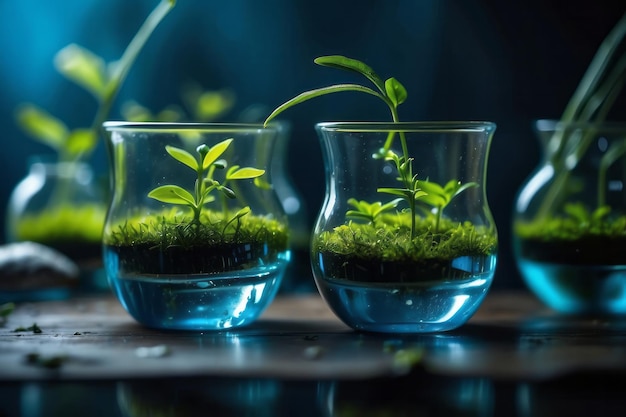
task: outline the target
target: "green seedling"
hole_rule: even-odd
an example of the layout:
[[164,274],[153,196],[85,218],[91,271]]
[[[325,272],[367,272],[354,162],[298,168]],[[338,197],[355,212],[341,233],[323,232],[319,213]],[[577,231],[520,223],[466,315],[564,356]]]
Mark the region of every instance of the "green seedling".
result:
[[[406,140],[404,133],[399,134],[402,151],[402,155],[398,155],[391,150],[396,132],[390,132],[384,145],[373,157],[377,159],[382,159],[393,163],[398,173],[397,179],[403,187],[385,188],[378,188],[379,192],[398,196],[407,203],[412,216],[411,229],[411,238],[416,237],[416,202],[421,201],[436,208],[437,212],[437,218],[440,219],[442,210],[455,195],[472,186],[476,183],[461,185],[457,180],[452,180],[444,187],[431,182],[420,181],[413,173],[413,158],[409,156]],[[339,84],[304,92],[280,105],[265,119],[265,125],[288,108],[317,97],[338,92],[353,91],[365,93],[379,98],[389,107],[393,122],[399,122],[398,106],[404,102],[408,96],[406,89],[398,80],[392,77],[384,80],[368,65],[360,61],[342,56],[325,56],[314,59],[316,64],[358,73],[373,83],[375,89],[357,84]],[[348,217],[360,216],[366,218],[373,213],[362,213],[357,206],[357,212],[350,210]],[[383,207],[395,207],[399,202],[395,200],[387,204],[372,203],[372,207],[379,204]],[[429,192],[421,188],[424,183],[434,195],[429,197]],[[360,202],[361,207],[368,203]]]
[[418,185],[424,193],[419,200],[422,203],[424,203],[432,207],[436,220],[435,230],[439,230],[442,215],[444,208],[448,206],[454,198],[467,189],[480,186],[477,183],[473,182],[463,184],[459,181],[455,180],[451,180],[443,187],[439,184],[432,182],[421,180]]
[[98,101],[98,108],[90,128],[69,129],[66,124],[46,111],[31,103],[24,104],[18,108],[16,116],[19,126],[34,139],[49,146],[57,152],[60,161],[74,161],[88,157],[97,144],[102,123],[107,119],[114,101],[128,73],[140,52],[151,35],[162,20],[176,4],[176,0],[161,0],[142,25],[118,61],[107,63],[100,57],[85,48],[75,44],[67,45],[55,55],[54,62],[57,71],[75,84],[89,92]]
[[354,207],[354,210],[349,210],[345,213],[347,218],[355,220],[363,220],[369,223],[374,224],[376,220],[380,215],[397,207],[397,205],[403,200],[400,198],[396,199],[384,204],[380,202],[369,203],[365,201],[359,201],[353,198],[349,198],[348,204]]
[[[72,169],[78,169],[76,162],[85,161],[93,153],[101,133],[101,126],[108,117],[116,96],[137,57],[155,29],[175,5],[175,0],[161,0],[146,19],[128,45],[120,59],[109,63],[84,47],[73,43],[60,50],[54,57],[54,65],[57,71],[68,80],[94,97],[97,102],[97,109],[90,126],[71,129],[68,125],[45,110],[32,103],[21,104],[16,110],[16,121],[27,135],[54,150],[58,162],[62,163],[68,173],[55,182],[46,205],[37,212],[24,214],[14,222],[14,238],[20,240],[31,240],[53,246],[77,260],[99,254],[100,250],[93,251],[101,243],[105,214],[104,201],[88,201],[77,203],[73,196],[75,185],[72,181]],[[91,252],[84,250],[85,246],[92,248]]]
[[187,120],[197,122],[212,122],[223,116],[231,110],[235,103],[235,94],[231,91],[227,89],[217,90],[205,90],[200,86],[194,83],[182,88],[181,97],[184,107],[176,105],[168,105],[160,111],[155,113],[141,104],[133,100],[126,101],[122,107],[122,113],[125,119],[130,121],[145,122],[149,121],[154,122],[175,122]]
[[[572,192],[581,192],[586,185],[578,183],[573,190],[574,179],[573,174],[586,153],[597,139],[598,129],[608,116],[626,81],[626,53],[623,48],[626,37],[626,14],[624,14],[602,42],[560,117],[560,124],[551,135],[545,139],[544,148],[547,159],[554,169],[554,175],[532,219],[516,221],[514,225],[515,234],[523,239],[561,242],[577,240],[582,241],[598,235],[613,239],[624,238],[626,229],[625,216],[610,212],[606,199],[607,181],[608,170],[626,154],[626,139],[614,142],[601,158],[598,170],[597,185],[597,196],[594,207],[587,207],[579,202],[575,202]],[[593,251],[593,243],[589,246]]]
[[[173,104],[167,106],[160,111],[155,113],[148,108],[133,100],[125,102],[122,107],[122,114],[126,120],[138,122],[180,122],[189,121],[206,123],[214,121],[227,113],[233,108],[235,101],[235,94],[228,89],[216,90],[205,90],[197,84],[193,83],[186,86],[182,89],[181,97],[184,106]],[[197,132],[188,131],[180,133],[180,137],[188,148],[198,147],[203,137]]]
[[[581,134],[577,130],[557,129],[549,139],[545,147],[548,157],[554,165],[556,172],[556,177],[550,190],[538,211],[537,220],[541,220],[553,215],[559,203],[557,196],[591,144],[596,136],[594,126],[603,123],[619,95],[626,81],[626,52],[624,52],[623,44],[626,37],[626,12],[602,42],[561,116],[560,121],[564,126],[571,124],[589,124],[590,128]],[[599,194],[598,206],[604,205],[603,194]],[[622,149],[619,154],[624,154]]]
[[[205,144],[198,146],[196,150],[197,156],[193,155],[185,150],[171,146],[166,146],[167,153],[178,161],[195,171],[197,176],[193,190],[189,191],[177,185],[164,185],[156,188],[149,192],[148,196],[152,198],[165,203],[182,205],[190,207],[193,213],[193,223],[199,226],[201,212],[205,205],[215,200],[214,192],[220,192],[223,197],[232,199],[237,198],[235,191],[227,186],[229,182],[237,180],[257,179],[264,174],[265,170],[249,167],[242,167],[235,165],[229,167],[225,159],[219,159],[229,147],[234,139],[230,138],[219,143],[210,148]],[[249,208],[244,208],[237,213],[229,223],[241,217],[249,212]],[[224,179],[220,182],[216,178],[217,169],[225,171]]]

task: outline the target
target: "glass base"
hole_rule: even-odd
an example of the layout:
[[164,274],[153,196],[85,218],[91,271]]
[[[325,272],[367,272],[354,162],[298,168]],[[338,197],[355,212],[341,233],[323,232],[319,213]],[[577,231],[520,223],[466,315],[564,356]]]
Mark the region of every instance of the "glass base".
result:
[[145,326],[159,329],[208,331],[225,329],[243,326],[251,323],[257,319],[275,297],[286,269],[286,262],[282,261],[260,267],[218,274],[180,274],[174,275],[120,274],[114,256],[110,256],[107,260],[108,281],[114,293],[132,317]]
[[626,314],[626,265],[574,265],[531,261],[518,257],[518,265],[525,281],[534,294],[549,307],[561,313],[574,314]]
[[493,278],[493,273],[474,276],[470,279],[448,281],[433,281],[414,283],[364,283],[347,280],[321,279],[317,281],[321,294],[330,307],[341,320],[355,330],[388,333],[419,333],[438,332],[452,330],[464,324],[477,310],[487,293]]

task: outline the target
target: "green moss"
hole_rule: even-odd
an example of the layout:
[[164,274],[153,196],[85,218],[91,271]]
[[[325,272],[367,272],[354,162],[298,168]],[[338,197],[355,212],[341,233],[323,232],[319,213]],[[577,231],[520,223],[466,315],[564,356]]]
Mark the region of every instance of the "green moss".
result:
[[566,214],[546,217],[528,221],[517,220],[514,224],[513,229],[516,236],[522,239],[534,239],[544,241],[558,241],[569,242],[588,238],[601,237],[614,239],[617,238],[626,238],[626,216],[623,215],[611,218],[604,216],[590,216],[585,218],[573,216]]
[[100,244],[101,240],[104,221],[106,213],[105,208],[97,204],[88,204],[80,206],[56,205],[36,214],[27,214],[20,218],[15,227],[16,238],[21,241],[33,241],[45,244],[69,242],[88,242]]
[[587,210],[581,203],[571,203],[564,206],[563,214],[538,218],[531,221],[516,220],[513,227],[518,252],[525,258],[554,264],[599,265],[620,265],[624,263],[623,256],[626,245],[626,216],[622,215],[610,217],[610,207],[604,206],[592,211]]
[[317,252],[332,253],[339,255],[348,255],[353,259],[376,260],[388,262],[418,262],[426,260],[451,260],[461,256],[485,256],[495,253],[497,246],[497,236],[495,230],[484,227],[478,227],[469,222],[454,222],[448,219],[441,219],[437,229],[436,224],[437,220],[433,217],[424,218],[418,217],[415,224],[415,237],[411,239],[411,214],[407,212],[395,214],[386,214],[381,217],[381,221],[367,224],[352,222],[321,234],[314,242]]
[[119,224],[113,226],[105,232],[104,243],[111,246],[139,246],[148,245],[153,248],[163,250],[173,247],[191,248],[196,247],[217,247],[243,243],[258,244],[266,244],[279,250],[285,250],[288,246],[288,230],[286,225],[278,220],[268,216],[260,216],[249,213],[238,218],[235,211],[225,213],[221,211],[214,211],[205,208],[200,216],[199,223],[195,221],[192,215],[182,213],[177,207],[145,216],[137,216]]

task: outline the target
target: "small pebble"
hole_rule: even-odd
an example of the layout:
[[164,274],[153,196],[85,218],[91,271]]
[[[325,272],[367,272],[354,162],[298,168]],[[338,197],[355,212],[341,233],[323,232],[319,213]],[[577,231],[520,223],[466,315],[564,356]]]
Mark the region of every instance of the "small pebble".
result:
[[19,242],[0,245],[0,290],[26,290],[53,287],[69,287],[77,285],[80,271],[77,265],[65,255],[53,248],[34,242]]

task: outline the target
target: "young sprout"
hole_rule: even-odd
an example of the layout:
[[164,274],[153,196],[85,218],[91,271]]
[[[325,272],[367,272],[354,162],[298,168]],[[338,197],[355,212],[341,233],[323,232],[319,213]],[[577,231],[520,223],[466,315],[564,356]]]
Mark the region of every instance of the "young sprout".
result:
[[[338,84],[325,87],[304,92],[280,105],[267,117],[264,123],[266,125],[273,119],[285,110],[305,101],[321,96],[334,93],[348,91],[353,91],[360,92],[372,95],[382,100],[389,108],[394,122],[399,122],[398,110],[398,106],[406,100],[408,95],[404,86],[396,79],[392,77],[384,81],[373,69],[366,64],[358,60],[338,55],[324,56],[315,59],[314,63],[323,66],[340,69],[361,74],[374,84],[376,89],[357,84]],[[391,132],[386,142],[382,152],[386,152],[391,146],[395,133]],[[406,144],[403,140],[403,151],[406,157],[408,152]]]
[[[229,167],[225,159],[219,159],[232,143],[233,139],[229,138],[209,148],[205,143],[196,148],[197,156],[193,155],[185,150],[171,146],[166,146],[167,153],[175,159],[195,171],[197,176],[193,190],[189,191],[177,185],[162,185],[149,192],[148,196],[156,200],[166,203],[184,205],[191,208],[194,216],[193,223],[199,225],[201,212],[205,205],[216,199],[211,193],[215,191],[221,192],[224,197],[233,199],[237,197],[235,192],[227,186],[228,182],[236,180],[256,179],[264,174],[265,170],[249,167],[242,167],[235,165]],[[217,169],[226,171],[222,183],[214,177]],[[250,211],[245,209],[236,215],[237,219]]]
[[55,55],[54,62],[57,71],[75,84],[92,94],[99,104],[96,114],[90,127],[71,130],[61,121],[42,109],[32,104],[24,104],[18,108],[16,116],[18,124],[24,131],[35,139],[53,148],[61,161],[71,161],[85,158],[96,146],[102,124],[108,116],[114,100],[134,62],[147,41],[160,22],[176,4],[176,0],[161,0],[139,29],[119,60],[108,65],[103,59],[90,51],[76,44],[71,44],[63,48]]
[[[384,81],[370,66],[358,60],[341,56],[336,55],[318,57],[313,61],[319,65],[340,69],[361,74],[371,82],[376,89],[357,84],[339,84],[313,90],[302,93],[281,105],[270,114],[265,121],[265,125],[283,111],[295,105],[319,96],[338,92],[351,91],[361,92],[375,96],[382,100],[389,107],[394,123],[399,121],[397,107],[407,99],[407,92],[404,86],[396,79],[392,77]],[[423,194],[417,187],[417,180],[412,174],[412,160],[408,154],[408,149],[404,135],[400,134],[403,156],[399,159],[390,149],[396,132],[390,132],[384,146],[373,158],[390,160],[394,157],[400,178],[405,188],[390,193],[399,195],[406,200],[413,215],[412,230],[412,237],[415,232],[415,199]]]
[[443,210],[447,206],[449,205],[452,199],[468,188],[479,187],[478,183],[472,182],[461,184],[461,182],[456,180],[451,180],[443,187],[438,183],[421,180],[419,182],[419,187],[424,191],[424,195],[420,198],[420,202],[427,204],[433,208],[436,219],[436,223],[435,230],[437,231],[439,227]]
[[345,217],[356,220],[364,220],[373,225],[378,216],[385,212],[395,208],[403,200],[400,198],[395,199],[385,204],[379,202],[369,203],[365,201],[359,201],[353,198],[350,198],[347,203],[355,208],[355,210],[348,210]]
[[[416,226],[416,202],[421,201],[434,206],[437,212],[437,228],[441,216],[441,212],[453,197],[462,191],[477,184],[473,183],[462,185],[457,181],[453,180],[443,187],[433,183],[421,181],[413,173],[412,163],[414,159],[409,156],[406,140],[404,133],[399,133],[403,155],[397,155],[391,148],[396,132],[389,132],[383,148],[372,156],[376,159],[383,159],[393,163],[398,173],[398,180],[403,186],[380,188],[376,191],[398,196],[407,202],[412,215],[411,230],[411,238],[415,238]],[[375,89],[357,84],[339,84],[303,92],[279,106],[265,119],[265,125],[281,113],[291,107],[313,98],[328,94],[347,91],[356,91],[372,95],[379,98],[389,107],[394,124],[399,122],[398,111],[398,106],[406,100],[408,95],[404,86],[396,79],[392,77],[384,81],[373,69],[364,63],[355,59],[335,55],[316,58],[314,62],[319,65],[340,69],[361,74],[374,84]],[[373,222],[376,210],[383,207],[387,208],[390,203],[395,207],[399,201],[395,200],[385,205],[378,203],[369,204],[352,199],[348,202],[358,210],[350,210],[346,213],[347,217],[366,219]],[[428,190],[423,189],[422,185],[428,185]],[[429,196],[430,192],[435,195]]]

